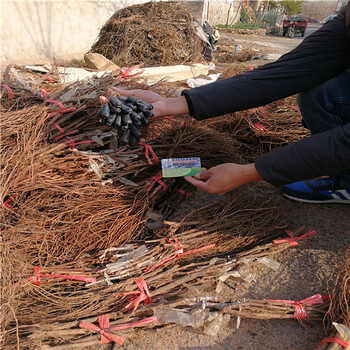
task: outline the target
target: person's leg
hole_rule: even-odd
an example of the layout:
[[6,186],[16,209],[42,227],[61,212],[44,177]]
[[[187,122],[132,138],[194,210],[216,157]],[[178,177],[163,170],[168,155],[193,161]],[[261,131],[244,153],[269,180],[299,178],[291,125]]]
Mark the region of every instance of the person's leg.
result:
[[297,98],[299,107],[305,124],[310,130],[311,134],[316,134],[350,122],[350,68],[346,72],[310,90],[302,93],[298,94]]
[[[299,94],[297,98],[299,107],[305,124],[310,130],[311,134],[316,134],[345,124],[350,123],[350,69],[346,72],[308,91]],[[349,171],[339,174],[334,174],[329,177],[296,182],[282,187],[281,189],[284,195],[294,200],[313,203],[335,202],[350,203],[350,168]]]

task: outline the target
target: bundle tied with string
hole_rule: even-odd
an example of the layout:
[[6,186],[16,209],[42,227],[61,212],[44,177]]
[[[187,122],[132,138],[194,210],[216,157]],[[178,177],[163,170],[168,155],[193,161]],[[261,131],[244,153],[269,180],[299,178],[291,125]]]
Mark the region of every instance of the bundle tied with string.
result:
[[[4,183],[1,194],[3,227],[2,234],[4,251],[19,253],[19,259],[12,255],[4,261],[3,268],[11,273],[1,293],[8,310],[13,310],[14,315],[7,322],[23,321],[41,313],[31,309],[37,302],[32,300],[41,300],[47,291],[36,290],[31,277],[33,266],[53,266],[70,262],[74,266],[75,261],[86,254],[121,244],[139,236],[142,230],[146,211],[161,204],[161,198],[168,199],[169,214],[174,210],[171,199],[172,195],[181,196],[180,192],[171,192],[175,188],[173,179],[165,180],[168,190],[164,191],[156,183],[152,191],[148,191],[149,184],[148,177],[157,173],[160,169],[146,162],[144,145],[131,150],[127,147],[109,150],[108,143],[102,146],[94,142],[79,145],[79,138],[87,126],[92,129],[93,124],[98,126],[98,121],[85,118],[86,122],[80,124],[73,147],[63,138],[53,132],[55,121],[66,128],[65,133],[71,132],[66,123],[72,123],[76,117],[81,118],[75,111],[66,114],[51,112],[47,106],[41,105],[3,114],[2,123],[3,136],[2,153],[6,160],[1,170]],[[231,159],[236,155],[228,140],[213,142],[219,135],[191,125],[176,124],[162,128],[168,131],[154,142],[154,151],[160,157],[195,155],[203,157],[204,165],[208,166]],[[54,287],[47,292],[47,301],[51,296],[54,304],[44,310],[58,308],[57,314],[61,315],[59,319],[64,320],[63,304],[69,308],[69,317],[86,317],[79,311],[95,312],[97,303],[89,294],[78,297],[75,292],[76,282],[69,281],[72,289]],[[78,307],[77,314],[72,313],[72,305],[81,305],[87,298],[91,300],[90,309],[85,305],[86,309]],[[116,301],[101,293],[97,299],[103,300],[106,309]],[[65,303],[58,302],[57,293],[65,296]],[[80,146],[93,152],[79,151]],[[208,155],[208,143],[212,148],[212,153]],[[26,311],[30,312],[24,318],[20,315]],[[89,278],[92,272],[83,274]],[[91,136],[88,130],[84,137]],[[70,274],[65,271],[58,275]],[[216,159],[211,155],[217,153]],[[48,119],[50,113],[55,113]]]
[[[2,214],[2,267],[4,273],[2,296],[6,318],[2,316],[4,333],[12,339],[7,344],[15,345],[17,336],[24,337],[26,346],[42,345],[47,324],[51,332],[50,340],[55,345],[77,333],[77,320],[97,317],[102,313],[115,312],[114,319],[129,323],[130,318],[120,316],[119,310],[124,311],[131,295],[135,300],[142,294],[136,288],[133,278],[139,278],[140,272],[113,279],[113,273],[101,271],[104,267],[98,255],[99,251],[118,247],[140,237],[148,209],[160,209],[168,223],[158,235],[174,243],[176,234],[180,250],[168,242],[152,251],[146,269],[166,260],[156,268],[141,272],[153,297],[169,293],[173,295],[180,293],[183,283],[211,276],[221,276],[222,268],[227,269],[227,261],[215,260],[215,264],[204,258],[231,251],[241,252],[278,235],[277,231],[285,226],[282,205],[274,198],[258,198],[254,190],[247,195],[239,191],[226,203],[211,206],[178,219],[171,216],[177,204],[174,197],[183,195],[175,190],[189,191],[183,179],[150,179],[160,173],[159,158],[200,156],[203,166],[209,167],[227,162],[241,162],[230,136],[193,124],[161,120],[153,121],[157,133],[152,134],[152,124],[145,134],[142,144],[134,148],[118,147],[114,133],[96,119],[97,101],[84,109],[83,100],[75,109],[45,100],[49,105],[40,105],[6,113],[2,117],[2,154],[4,160],[0,173],[4,183],[1,190]],[[159,161],[147,161],[145,144],[150,146]],[[88,287],[81,283],[90,278],[100,279],[103,283]],[[61,338],[53,322],[60,322],[64,333]],[[78,279],[63,277],[68,275],[79,277]],[[154,233],[151,228],[148,233],[153,237]],[[167,186],[162,188],[160,180]],[[31,336],[35,330],[36,338]],[[196,250],[208,246],[205,250]],[[18,324],[26,326],[17,328]]]
[[100,249],[136,238],[142,225],[144,213],[147,209],[147,194],[144,190],[138,191],[134,187],[119,183],[114,186],[104,186],[91,167],[95,164],[88,154],[68,149],[67,143],[51,144],[46,141],[47,125],[39,123],[47,113],[47,107],[39,106],[20,111],[3,114],[2,122],[2,155],[4,160],[1,172],[3,183],[1,190],[2,209],[1,213],[3,226],[2,233],[3,243],[9,245],[16,251],[20,251],[24,259],[11,259],[5,263],[10,264],[16,272],[12,276],[15,281],[23,273],[24,265],[20,264],[22,260],[29,264],[50,264],[72,259],[95,249]]
[[259,143],[266,145],[270,148],[290,143],[296,142],[305,137],[310,135],[309,131],[303,126],[300,112],[295,101],[295,97],[290,97],[280,101],[276,101],[263,107],[246,111],[239,112],[241,115],[242,124],[237,127],[241,134],[244,127],[248,133],[240,135],[248,142],[255,143]]
[[[172,194],[181,198],[181,191],[187,191],[188,185],[182,180],[166,179],[167,191],[155,185],[149,194],[149,180],[160,172],[159,158],[198,156],[203,158],[203,165],[209,167],[236,158],[235,152],[229,140],[224,141],[219,135],[190,125],[176,125],[154,142],[153,148],[158,156],[158,164],[146,164],[144,145],[132,150],[125,147],[104,155],[81,152],[70,148],[64,140],[58,139],[59,144],[46,142],[47,129],[51,127],[51,123],[40,123],[47,112],[46,107],[27,108],[25,122],[21,111],[6,114],[3,124],[3,152],[6,162],[2,170],[2,176],[5,180],[2,190],[2,200],[10,207],[4,213],[5,221],[9,220],[7,228],[9,236],[22,235],[21,242],[29,247],[39,246],[41,248],[27,250],[34,255],[29,259],[29,263],[35,263],[36,259],[43,259],[40,263],[56,262],[57,255],[61,261],[82,254],[88,250],[99,249],[134,238],[139,234],[145,211],[151,206],[161,207],[162,199],[168,200],[167,210],[171,211]],[[94,142],[87,145],[91,150],[102,148]],[[102,181],[111,181],[114,185],[103,185]],[[148,198],[154,201],[148,203]],[[14,205],[17,210],[11,210]],[[173,189],[179,192],[172,193]]]
[[338,264],[338,271],[335,280],[335,284],[330,295],[330,306],[327,314],[331,319],[333,326],[329,333],[329,336],[321,342],[318,347],[319,350],[331,350],[350,349],[350,248],[348,248],[343,259],[340,260]]
[[[175,235],[181,242],[183,237],[189,236],[205,244],[215,244],[215,250],[216,254],[221,254],[230,252],[243,250],[256,244],[266,242],[276,235],[277,231],[285,227],[285,211],[280,208],[288,210],[288,206],[286,202],[283,198],[266,199],[254,196],[255,189],[248,187],[240,190],[236,190],[234,194],[221,204],[214,203],[198,209],[193,210],[179,220],[176,216],[166,222],[168,226],[166,229],[169,235]],[[202,253],[207,255],[210,251]]]
[[[164,181],[172,192],[173,196],[164,196],[161,200],[160,198],[151,206],[161,212],[166,218],[173,213],[175,207],[174,198],[186,199],[195,190],[182,178],[175,178],[163,179],[160,161],[161,159],[176,158],[200,157],[202,167],[210,168],[223,163],[231,162],[240,163],[240,158],[234,146],[233,140],[229,137],[212,130],[202,127],[194,121],[179,122],[175,120],[169,123],[165,120],[155,120],[146,131],[145,136],[154,135],[154,130],[156,130],[159,136],[146,142],[149,144],[157,157],[158,162],[133,178],[133,181],[139,181],[143,178],[150,178],[156,176],[160,176],[161,181]],[[158,185],[158,191],[163,191]]]
[[34,72],[28,69],[16,65],[10,64],[5,69],[2,75],[1,90],[1,103],[2,111],[14,111],[39,104],[45,100],[49,94],[53,93],[58,90],[62,89],[64,85],[61,81],[61,78],[57,72],[56,67],[54,67],[46,74],[34,74]]
[[242,157],[244,161],[250,162],[255,161],[256,157],[262,154],[273,150],[287,144],[296,142],[310,135],[309,130],[304,127],[302,123],[302,118],[294,95],[262,107],[236,112],[232,114],[210,119],[204,121],[205,126],[221,132],[229,134],[235,138],[235,144],[237,151]]
[[[121,183],[115,186],[105,186],[90,167],[94,164],[88,155],[68,147],[67,142],[57,141],[49,142],[48,136],[51,125],[42,122],[49,113],[47,106],[40,105],[22,109],[17,111],[4,113],[1,118],[2,140],[1,150],[3,162],[1,169],[1,176],[3,183],[1,190],[2,247],[1,252],[2,285],[1,298],[3,302],[2,312],[2,329],[6,328],[8,323],[14,321],[17,325],[17,317],[30,299],[26,293],[31,289],[31,281],[26,279],[32,272],[33,265],[44,266],[73,261],[85,253],[118,245],[138,236],[143,223],[144,212],[148,209],[147,195],[144,190],[138,191],[133,187]],[[12,285],[24,280],[25,289],[21,282],[18,289]]]
[[148,3],[131,6],[118,11],[109,19],[101,30],[97,41],[91,48],[92,52],[100,53],[120,66],[133,66],[141,63],[145,66],[169,65],[198,62],[204,62],[202,54],[205,45],[197,35],[192,23],[193,19],[187,8],[177,2],[148,2]]
[[344,257],[337,267],[339,267],[339,271],[337,275],[336,280],[335,286],[331,294],[331,305],[329,313],[332,321],[342,323],[350,328],[350,246],[346,252]]
[[[93,318],[101,314],[110,313],[110,318],[121,323],[128,323],[133,315],[137,319],[152,316],[154,308],[164,305],[164,297],[168,300],[178,297],[182,300],[181,293],[184,283],[192,285],[201,284],[209,280],[214,281],[232,269],[239,269],[256,260],[287,248],[291,245],[287,243],[275,245],[271,243],[264,246],[256,246],[270,237],[280,236],[280,227],[285,226],[284,217],[276,206],[275,200],[270,199],[270,203],[260,198],[254,199],[257,206],[246,200],[248,194],[244,190],[239,194],[234,194],[227,202],[217,203],[203,209],[203,218],[199,218],[199,210],[194,211],[191,215],[185,215],[176,222],[166,222],[166,226],[157,232],[159,236],[167,235],[167,239],[163,238],[116,247],[112,246],[104,251],[83,255],[69,262],[47,266],[30,271],[29,267],[17,283],[7,286],[7,290],[17,293],[15,313],[18,323],[27,327],[20,328],[19,332],[24,344],[40,343],[42,339],[48,339],[53,345],[87,333],[76,330],[77,320]],[[153,300],[150,307],[145,308],[140,304],[138,308],[135,303],[129,304],[140,294],[134,281],[142,276]],[[13,317],[8,317],[8,332],[11,342],[15,341],[16,322]],[[268,218],[276,217],[262,222],[262,216],[257,213],[258,204]],[[230,258],[218,258],[218,254],[230,251]],[[81,280],[68,279],[64,275],[81,276]],[[82,283],[88,279],[95,279],[96,283]],[[192,229],[184,231],[190,224]],[[136,307],[132,316],[129,312]],[[253,230],[259,226],[259,233]],[[36,282],[43,276],[40,284]],[[246,226],[238,224],[247,222]],[[176,247],[178,243],[181,253]],[[245,204],[246,210],[242,209]],[[192,223],[187,222],[192,219]]]
[[[172,251],[171,239],[161,239],[113,248],[93,255],[86,255],[76,262],[43,268],[43,273],[36,271],[26,284],[17,284],[12,286],[17,292],[22,289],[27,293],[25,298],[18,300],[21,306],[17,321],[23,326],[17,329],[22,344],[29,346],[40,346],[44,343],[58,348],[80,348],[91,340],[95,346],[102,339],[100,331],[93,325],[102,314],[107,316],[116,331],[119,325],[137,322],[156,316],[157,320],[148,327],[155,327],[173,322],[181,324],[180,315],[177,316],[178,322],[170,315],[175,313],[193,315],[196,327],[202,325],[211,315],[221,313],[234,315],[240,317],[264,319],[279,319],[292,318],[302,321],[320,320],[327,307],[326,298],[318,295],[298,301],[282,300],[233,300],[220,294],[214,296],[196,293],[199,298],[184,298],[185,289],[197,291],[206,282],[216,282],[224,276],[228,277],[232,275],[238,284],[248,276],[250,267],[262,259],[282,251],[292,246],[287,242],[276,245],[271,243],[219,258],[212,246],[198,247],[198,238],[190,235],[181,238],[184,252],[190,260],[180,258],[175,265],[168,259],[164,259],[170,252],[171,256],[178,253]],[[65,279],[60,273],[89,274],[95,277],[96,282],[84,286],[80,283]],[[14,344],[16,328],[13,321],[7,331],[7,345]],[[41,285],[31,284],[40,274],[44,277]],[[201,254],[205,249],[209,252],[204,258]],[[99,332],[92,334],[87,331],[95,330]],[[136,336],[132,331],[127,336]]]

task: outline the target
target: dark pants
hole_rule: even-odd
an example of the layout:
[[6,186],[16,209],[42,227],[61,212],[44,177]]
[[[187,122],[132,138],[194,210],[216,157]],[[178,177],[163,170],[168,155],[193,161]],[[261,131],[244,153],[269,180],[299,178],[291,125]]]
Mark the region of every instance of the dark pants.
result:
[[[329,130],[338,126],[341,126],[350,123],[350,68],[347,71],[336,77],[308,91],[298,94],[297,99],[300,110],[305,124],[309,129],[312,135]],[[341,178],[350,184],[350,168],[349,171],[340,174],[336,174],[336,176]]]

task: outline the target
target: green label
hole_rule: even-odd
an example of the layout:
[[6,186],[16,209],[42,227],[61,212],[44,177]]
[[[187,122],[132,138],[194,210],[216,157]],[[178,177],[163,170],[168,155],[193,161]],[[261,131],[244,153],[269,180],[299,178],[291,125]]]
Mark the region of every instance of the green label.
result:
[[194,157],[192,158],[183,158],[163,159],[161,160],[162,166],[162,174],[164,178],[169,177],[176,177],[193,176],[201,172],[201,166],[199,157]]

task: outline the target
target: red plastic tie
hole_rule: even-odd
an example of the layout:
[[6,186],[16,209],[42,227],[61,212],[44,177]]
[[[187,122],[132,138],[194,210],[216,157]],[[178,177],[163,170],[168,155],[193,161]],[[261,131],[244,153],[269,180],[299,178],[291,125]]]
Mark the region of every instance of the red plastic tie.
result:
[[60,108],[60,111],[56,111],[48,113],[48,114],[42,122],[39,122],[39,125],[43,123],[48,119],[60,113],[61,114],[72,112],[77,110],[75,109],[77,108],[73,107],[65,108],[63,104],[59,101],[47,99],[45,102],[57,104]]
[[297,237],[295,237],[293,232],[290,230],[285,230],[289,237],[275,240],[273,240],[273,244],[278,244],[285,243],[289,242],[291,246],[294,246],[298,245],[297,241],[299,240],[303,240],[311,236],[312,235],[316,234],[316,232],[317,231],[313,230],[301,236]]
[[96,142],[93,140],[88,140],[76,142],[75,143],[74,139],[64,139],[61,141],[65,142],[69,142],[68,143],[65,147],[67,147],[71,150],[73,150],[75,146],[82,144],[87,144]]
[[58,114],[60,114],[60,111],[54,111],[56,112],[52,112],[48,113],[48,114],[43,121],[39,123],[39,125],[46,121],[48,119]]
[[177,121],[175,117],[173,116],[163,116],[159,118],[165,120],[169,121],[174,122],[175,122]]
[[66,109],[64,105],[59,101],[49,99],[45,101],[45,102],[49,103],[53,103],[58,105],[60,107],[61,111],[61,114],[62,112],[63,114]]
[[8,85],[4,84],[0,84],[0,86],[4,87],[7,91],[8,99],[9,100],[14,98],[14,94],[10,87]]
[[136,282],[138,289],[139,287],[139,291],[135,291],[127,292],[119,294],[119,296],[125,296],[129,295],[131,296],[129,300],[132,300],[125,306],[125,310],[133,309],[132,313],[134,313],[141,302],[143,301],[145,306],[146,305],[152,303],[152,297],[145,281],[142,277],[135,279],[135,284]]
[[249,69],[250,71],[255,69],[254,68],[253,66],[249,66]]
[[182,194],[184,198],[184,199],[188,199],[192,194],[192,192],[186,192],[183,190],[181,190],[175,189],[174,192],[178,192]]
[[275,104],[279,106],[282,106],[283,104],[284,103],[280,100],[277,100],[272,103]]
[[301,304],[307,304],[311,305],[316,304],[321,304],[330,297],[327,295],[323,296],[319,294],[313,296],[300,301],[282,300],[268,300],[269,302],[273,302],[289,304],[294,305],[295,308],[294,319],[301,320],[309,319],[309,318],[303,305]]
[[16,198],[16,195],[13,196],[9,196],[9,198],[3,203],[1,204],[0,202],[0,208],[4,207],[10,209],[12,209],[12,207],[9,203],[15,200],[13,199]]
[[123,345],[125,338],[117,335],[110,332],[109,316],[110,315],[106,314],[104,315],[98,316],[98,322],[99,326],[95,325],[95,324],[82,321],[79,322],[79,327],[83,329],[86,329],[95,331],[99,333],[100,335],[100,340],[101,344],[103,344],[111,342],[115,342],[121,345]]
[[32,281],[34,285],[38,285],[39,286],[41,282],[41,278],[60,278],[64,279],[82,281],[88,283],[95,283],[97,279],[83,276],[67,275],[44,274],[40,273],[40,266],[36,266],[35,265],[33,273],[35,275],[30,277],[26,280],[28,281]]
[[298,112],[300,112],[299,108],[294,106],[287,106],[290,108],[297,111]]
[[45,76],[42,78],[47,79],[48,79],[48,83],[52,83],[52,81],[53,81],[51,76]]
[[340,338],[336,337],[332,338],[328,338],[320,342],[317,347],[318,349],[322,344],[327,343],[336,343],[340,345],[346,349],[350,349],[350,343]]
[[176,250],[175,255],[179,260],[183,255],[184,253],[183,248],[184,248],[181,242],[175,237],[173,237],[173,238],[175,242],[170,241],[168,238],[164,237],[164,239],[168,242],[173,245],[174,249]]
[[152,121],[156,121],[165,120],[171,122],[175,122],[178,120],[173,116],[156,116],[158,117],[154,117],[150,120]]
[[76,111],[76,108],[75,107],[71,107],[67,108],[59,101],[49,99],[45,101],[45,102],[49,103],[53,103],[58,105],[59,106],[61,111],[59,112],[62,114],[70,112]]
[[[155,153],[150,145],[143,143],[137,143],[140,145],[145,147],[145,156],[147,160],[149,165],[154,165],[159,163],[159,160]],[[149,151],[153,157],[154,163],[152,161],[149,156]]]
[[174,242],[170,241],[168,238],[164,237],[164,239],[168,242],[174,246],[175,251],[174,255],[171,256],[159,262],[155,265],[145,270],[144,272],[147,272],[160,266],[176,257],[179,259],[184,255],[187,255],[196,253],[207,249],[212,248],[216,245],[214,244],[213,244],[206,246],[187,251],[185,251],[184,252],[182,243],[175,237],[173,237],[174,241]]
[[142,71],[132,74],[128,74],[131,72],[136,69],[140,67],[140,65],[136,65],[132,67],[127,69],[128,68],[119,68],[120,73],[121,71],[121,76],[117,77],[116,80],[117,81],[123,78],[125,79],[126,78],[133,77],[141,74],[145,72],[143,71]]
[[167,186],[161,179],[163,178],[162,174],[158,174],[158,175],[153,176],[150,178],[146,179],[146,181],[151,180],[153,181],[149,185],[146,190],[149,191],[152,189],[155,184],[155,183],[159,183],[163,188],[165,190],[167,190]]
[[102,344],[111,342],[115,342],[119,344],[119,345],[123,345],[126,338],[117,335],[110,332],[112,330],[116,331],[121,330],[132,328],[140,325],[152,323],[158,321],[156,316],[154,316],[138,321],[132,323],[116,325],[110,327],[109,320],[109,314],[98,316],[98,322],[99,326],[95,325],[95,324],[82,321],[79,322],[79,327],[83,329],[92,330],[98,332],[100,335],[100,341]]
[[256,124],[252,125],[261,131],[264,132],[266,131],[263,125],[258,123]]
[[43,86],[40,91],[41,94],[46,98],[47,98],[47,91],[45,86]]
[[58,124],[54,123],[53,126],[59,130],[61,134],[60,136],[55,137],[54,141],[55,140],[56,141],[66,136],[74,134],[80,131],[78,129],[71,131],[67,133],[65,133],[65,132]]

